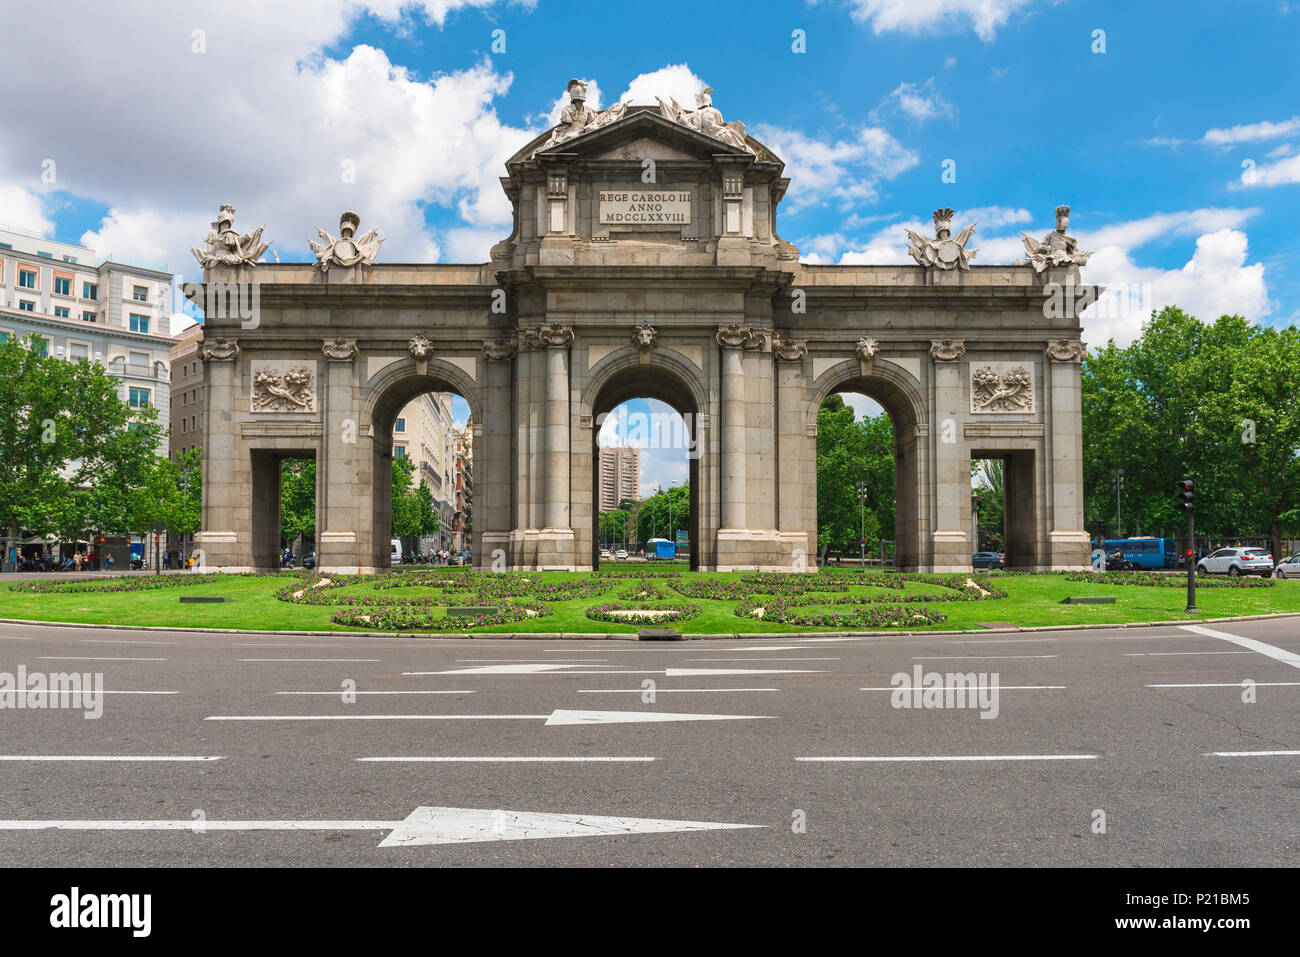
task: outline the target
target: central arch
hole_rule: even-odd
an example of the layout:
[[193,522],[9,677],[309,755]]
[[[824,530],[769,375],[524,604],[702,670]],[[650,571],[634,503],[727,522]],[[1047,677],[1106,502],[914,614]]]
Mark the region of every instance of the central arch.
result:
[[590,448],[581,451],[592,473],[591,490],[592,502],[590,527],[582,530],[589,538],[592,568],[599,566],[599,478],[597,465],[600,451],[599,438],[603,418],[623,403],[633,399],[654,399],[666,404],[681,416],[684,427],[681,437],[686,447],[690,493],[689,535],[690,545],[690,566],[694,571],[701,565],[701,553],[709,549],[703,539],[701,523],[702,479],[701,460],[705,452],[701,442],[700,417],[706,401],[694,364],[670,350],[657,350],[649,355],[636,348],[625,348],[597,363],[582,400],[583,407],[592,417]]
[[[817,414],[823,401],[834,393],[852,392],[863,394],[879,403],[891,420],[894,432],[895,566],[902,570],[920,570],[929,564],[931,557],[928,546],[929,520],[922,492],[928,487],[930,470],[927,456],[928,418],[919,383],[905,369],[886,361],[877,361],[869,365],[851,359],[826,370],[813,384],[807,410],[809,434],[816,436]],[[812,481],[806,484],[806,514],[811,516],[810,541],[817,542],[817,479],[815,468]]]
[[[393,429],[398,414],[409,402],[426,393],[448,392],[461,396],[469,406],[472,421],[481,422],[478,396],[474,381],[459,367],[448,362],[430,359],[422,372],[414,362],[398,363],[380,372],[371,383],[362,429],[367,432],[371,445],[370,468],[370,557],[373,568],[384,569],[391,567],[390,533],[393,519],[392,480],[394,446]],[[476,524],[473,531],[473,553],[477,563],[480,559],[480,526]],[[479,448],[475,455],[483,455],[487,450]],[[490,463],[484,461],[484,468],[491,468]]]

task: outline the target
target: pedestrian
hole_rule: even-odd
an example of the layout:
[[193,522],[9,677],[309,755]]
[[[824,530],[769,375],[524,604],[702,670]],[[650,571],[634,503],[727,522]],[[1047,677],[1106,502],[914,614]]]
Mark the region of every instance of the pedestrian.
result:
[[111,572],[113,567],[113,562],[114,560],[111,552],[105,557],[105,569]]

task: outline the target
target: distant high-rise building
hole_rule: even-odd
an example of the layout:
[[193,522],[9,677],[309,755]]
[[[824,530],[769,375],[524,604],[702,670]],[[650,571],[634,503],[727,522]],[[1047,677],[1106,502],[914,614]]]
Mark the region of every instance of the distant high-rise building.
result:
[[641,475],[640,462],[640,449],[633,447],[613,447],[600,449],[599,470],[599,507],[602,512],[618,508],[620,502],[626,499],[639,499]]

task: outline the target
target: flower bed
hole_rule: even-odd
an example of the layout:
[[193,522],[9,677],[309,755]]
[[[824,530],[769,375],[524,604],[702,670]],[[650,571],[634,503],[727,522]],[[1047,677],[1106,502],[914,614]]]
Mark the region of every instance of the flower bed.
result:
[[676,570],[648,570],[614,569],[608,570],[600,569],[592,573],[594,577],[619,579],[634,578],[658,578],[663,579],[680,577],[681,572]]
[[22,582],[9,585],[9,591],[43,594],[60,593],[126,592],[142,591],[216,583],[219,579],[216,575],[198,574],[183,574],[179,575],[131,576],[93,580],[45,581]]
[[641,621],[656,624],[666,622],[688,620],[700,615],[700,607],[691,603],[668,602],[658,602],[652,605],[637,605],[620,602],[611,602],[586,609],[586,616],[591,620],[629,624]]
[[727,582],[705,579],[690,581],[675,581],[670,584],[672,588],[687,597],[700,599],[727,601],[755,594],[788,595],[814,592],[833,593],[848,592],[851,586],[849,582],[831,582],[817,575],[801,575],[797,573],[769,573],[762,576],[750,576],[740,580]]
[[[1046,574],[1063,574],[1070,581],[1110,585],[1139,585],[1161,587],[1186,588],[1187,582],[1185,571],[1173,574],[1144,571],[1111,571],[1103,574],[1096,572],[1050,572]],[[1196,588],[1274,588],[1277,582],[1270,578],[1209,578],[1197,575]]]
[[831,605],[851,603],[833,599],[821,602],[814,602],[779,597],[766,601],[748,599],[736,607],[735,614],[740,617],[799,626],[841,628],[845,629],[895,627],[943,623],[948,617],[941,612],[922,606],[896,604],[891,601],[873,603],[845,612],[828,612],[800,613],[793,609],[814,604]]
[[467,605],[482,604],[496,610],[489,612],[487,607],[482,615],[453,616],[405,607],[377,608],[373,610],[358,607],[344,609],[331,616],[331,622],[350,627],[377,630],[456,631],[497,625],[547,616],[554,612],[542,603],[490,603],[484,600],[466,602]]
[[669,595],[649,581],[642,579],[635,585],[618,593],[620,599],[631,601],[638,601],[664,599]]

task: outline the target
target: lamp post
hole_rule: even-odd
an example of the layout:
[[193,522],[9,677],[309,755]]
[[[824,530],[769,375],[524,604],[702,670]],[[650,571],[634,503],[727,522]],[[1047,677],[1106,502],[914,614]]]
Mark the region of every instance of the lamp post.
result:
[[1117,539],[1122,539],[1121,493],[1122,493],[1124,469],[1115,469],[1113,473],[1117,499],[1116,536]]
[[860,566],[865,571],[865,502],[868,495],[868,484],[864,481],[860,481],[856,483],[856,490],[859,498],[860,510]]

